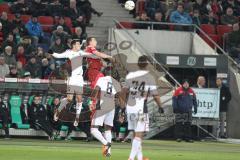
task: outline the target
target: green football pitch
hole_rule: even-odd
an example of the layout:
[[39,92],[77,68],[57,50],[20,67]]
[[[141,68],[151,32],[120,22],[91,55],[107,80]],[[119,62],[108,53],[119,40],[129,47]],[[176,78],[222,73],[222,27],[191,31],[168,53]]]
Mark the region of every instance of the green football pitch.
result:
[[[68,142],[64,141],[49,141],[45,140],[25,139],[14,139],[6,140],[0,139],[0,160],[101,160],[108,159],[101,156],[101,147],[100,143],[96,142],[92,142],[88,143],[77,140]],[[239,159],[240,155],[240,144],[230,144],[214,142],[203,142],[187,143],[183,142],[179,143],[173,141],[148,140],[144,142],[143,147],[144,155],[151,160],[235,160]],[[113,143],[112,148],[112,155],[111,160],[127,160],[130,150],[130,144],[124,143]]]

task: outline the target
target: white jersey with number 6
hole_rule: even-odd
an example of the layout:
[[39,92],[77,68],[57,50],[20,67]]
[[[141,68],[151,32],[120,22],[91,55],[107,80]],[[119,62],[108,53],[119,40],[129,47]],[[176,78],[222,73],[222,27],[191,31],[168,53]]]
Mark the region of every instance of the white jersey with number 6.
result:
[[107,76],[99,78],[96,84],[96,87],[99,87],[101,91],[100,102],[100,104],[97,109],[93,117],[92,124],[93,125],[98,126],[102,126],[103,124],[111,126],[113,126],[114,113],[115,105],[115,94],[116,94],[121,91],[121,87],[118,81],[117,81],[113,78],[110,76]]

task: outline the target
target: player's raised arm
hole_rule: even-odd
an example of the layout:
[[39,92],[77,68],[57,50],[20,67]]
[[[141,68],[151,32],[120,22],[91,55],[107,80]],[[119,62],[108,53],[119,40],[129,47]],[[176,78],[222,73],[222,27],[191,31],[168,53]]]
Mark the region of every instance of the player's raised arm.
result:
[[97,56],[94,54],[89,53],[82,50],[80,50],[79,53],[79,55],[84,57],[96,59],[100,59],[102,57]]
[[68,58],[68,54],[69,56],[68,51],[68,50],[64,52],[59,54],[60,53],[55,53],[51,50],[49,50],[49,54],[50,54],[55,58]]

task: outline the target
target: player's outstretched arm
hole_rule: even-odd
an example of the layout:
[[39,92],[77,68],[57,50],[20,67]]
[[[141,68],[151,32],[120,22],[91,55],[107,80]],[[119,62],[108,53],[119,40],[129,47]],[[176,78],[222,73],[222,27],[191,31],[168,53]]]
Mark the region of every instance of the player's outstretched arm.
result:
[[64,52],[59,54],[60,53],[55,53],[51,50],[49,50],[48,53],[50,54],[55,58],[68,58],[68,54],[69,55],[67,51]]

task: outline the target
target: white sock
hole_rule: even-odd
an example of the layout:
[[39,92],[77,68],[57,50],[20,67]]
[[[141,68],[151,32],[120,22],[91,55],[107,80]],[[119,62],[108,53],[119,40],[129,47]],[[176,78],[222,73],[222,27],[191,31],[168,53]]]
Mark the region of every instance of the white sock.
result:
[[143,160],[142,146],[142,144],[141,142],[139,150],[137,154],[137,156],[138,160]]
[[[107,130],[106,132],[105,130],[105,138],[109,144],[110,143],[112,142],[112,135],[111,130]],[[109,151],[110,154],[111,152],[111,148],[107,151]]]
[[103,136],[100,131],[96,128],[91,128],[91,134],[104,145],[107,145],[108,142],[107,141]]
[[129,159],[134,160],[141,146],[141,139],[137,137],[135,137],[132,142],[132,147]]

